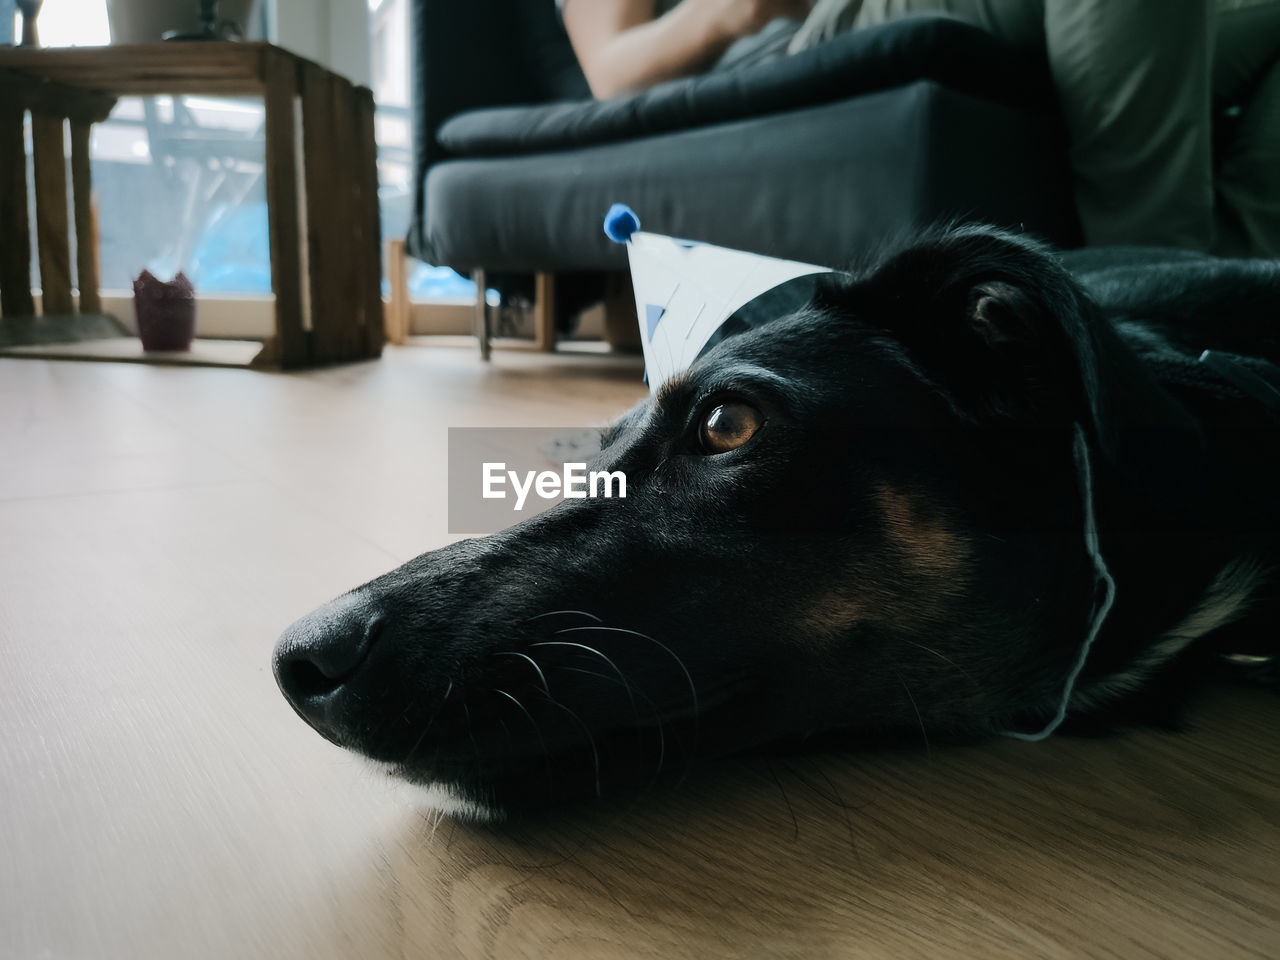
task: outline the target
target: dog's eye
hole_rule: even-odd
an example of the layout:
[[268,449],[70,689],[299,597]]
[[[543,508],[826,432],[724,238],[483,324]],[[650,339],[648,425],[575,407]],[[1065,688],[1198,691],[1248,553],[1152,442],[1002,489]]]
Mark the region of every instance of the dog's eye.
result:
[[701,442],[705,451],[712,454],[724,453],[742,446],[756,433],[761,424],[761,415],[753,406],[739,402],[728,402],[715,407],[706,418],[701,429]]

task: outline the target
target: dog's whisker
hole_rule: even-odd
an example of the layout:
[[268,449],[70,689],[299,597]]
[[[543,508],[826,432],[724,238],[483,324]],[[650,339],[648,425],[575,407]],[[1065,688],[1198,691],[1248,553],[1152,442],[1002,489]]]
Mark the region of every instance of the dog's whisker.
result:
[[650,782],[650,787],[656,782],[661,773],[665,761],[666,749],[665,733],[660,711],[658,711],[655,704],[648,697],[640,694],[649,704],[657,723],[657,729],[659,740],[659,752],[653,777]]
[[912,706],[917,718],[924,742],[927,757],[931,757],[931,750],[929,740],[923,719],[915,699],[909,688],[904,677],[896,669],[894,672],[898,677],[903,688]]
[[700,707],[696,687],[690,671],[679,656],[670,647],[653,637],[642,632],[626,628],[612,627],[602,625],[597,627],[586,627],[566,628],[556,632],[560,634],[570,632],[591,630],[637,636],[650,642],[657,646],[673,658],[684,674],[691,692],[693,711],[693,729],[692,744],[687,746],[682,742],[680,743],[685,762],[683,771],[678,782],[682,782],[692,768],[693,759],[697,751],[700,729]]
[[602,797],[599,752],[589,726],[572,709],[553,699],[548,699],[548,703],[566,712],[583,730],[591,750],[593,759],[595,779],[595,790],[597,798]]
[[526,706],[516,697],[512,694],[500,688],[493,688],[493,691],[509,700],[529,719],[530,723],[544,750],[549,758],[549,751],[536,720]]
[[777,774],[771,759],[766,757],[766,765],[770,775],[780,792],[789,814],[793,825],[793,842],[798,839],[799,831],[798,819],[793,806],[790,800],[786,790]]
[[[660,775],[665,761],[666,743],[664,727],[661,714],[653,700],[639,690],[634,690],[635,695],[643,699],[648,706],[655,720],[658,737],[658,758],[652,779],[648,787],[652,787]],[[616,680],[613,676],[582,668],[556,664],[555,668],[562,671],[572,672],[610,681]],[[635,714],[638,728],[640,724],[638,710]],[[635,704],[633,699],[632,704],[634,710]]]
[[977,687],[978,684],[975,678],[963,667],[955,661],[933,648],[906,637],[899,637],[902,641],[921,649],[929,653],[954,667],[965,676],[972,683]]
[[854,809],[844,799],[837,785],[823,768],[823,763],[810,755],[802,758],[826,783],[830,789],[830,793],[821,790],[806,776],[786,761],[782,761],[783,767],[800,783],[816,796],[829,803],[836,805],[842,812],[850,844],[850,849],[861,867],[862,862],[857,846],[850,810]]
[[598,623],[604,622],[598,617],[585,611],[575,610],[557,610],[536,615],[525,619],[522,623],[529,623],[538,620],[554,616],[565,615],[575,615],[587,618]]
[[445,812],[443,808],[438,808],[432,817],[432,823],[430,832],[427,839],[429,843],[434,841],[435,837],[440,825],[443,821],[445,817]]
[[612,682],[616,680],[615,676],[588,669],[577,667],[573,667],[560,664],[548,664],[558,670],[566,672],[571,672]]
[[636,636],[649,641],[657,646],[673,658],[684,674],[689,685],[691,693],[695,728],[694,738],[696,746],[697,736],[697,727],[700,710],[696,687],[691,673],[681,658],[667,645],[644,633],[630,629],[598,625],[597,626],[577,627],[566,628],[556,631],[557,635],[574,632],[591,631],[615,633]]
[[536,672],[538,676],[545,694],[549,697],[551,697],[548,681],[543,671],[536,661],[527,655],[516,651],[500,651],[495,655],[502,655],[518,657],[528,662]]
[[509,692],[499,688],[493,688],[493,692],[498,694],[509,700],[527,717],[543,751],[545,761],[549,787],[554,778],[551,767],[551,755],[538,723],[532,714],[520,700]]
[[450,679],[445,694],[441,700],[440,704],[409,751],[400,763],[405,766],[412,758],[424,740],[443,710],[454,688],[454,682]]
[[563,646],[577,648],[597,656],[605,661],[618,677],[626,692],[634,713],[636,708],[631,685],[626,678],[623,672],[614,661],[601,651],[587,645],[571,641],[543,641],[530,644],[531,647],[554,646]]
[[[612,682],[617,681],[624,685],[630,701],[637,726],[640,724],[638,709],[633,695],[638,695],[644,698],[657,715],[657,712],[652,700],[632,688],[620,671],[616,670],[614,675],[606,674],[584,668],[568,666],[563,664],[555,663],[547,665],[562,671],[571,672]],[[578,646],[575,644],[565,644],[571,646]]]
[[475,737],[472,720],[468,703],[462,703],[465,717],[465,724],[468,736],[475,750],[477,766],[479,767],[483,765],[483,754]]

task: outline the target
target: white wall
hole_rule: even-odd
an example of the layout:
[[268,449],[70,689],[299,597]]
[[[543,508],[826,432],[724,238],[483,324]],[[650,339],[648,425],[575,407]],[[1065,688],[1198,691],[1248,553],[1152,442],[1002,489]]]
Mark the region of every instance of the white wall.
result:
[[269,37],[275,43],[331,69],[358,84],[369,85],[371,80],[369,41],[369,12],[367,0],[268,0]]

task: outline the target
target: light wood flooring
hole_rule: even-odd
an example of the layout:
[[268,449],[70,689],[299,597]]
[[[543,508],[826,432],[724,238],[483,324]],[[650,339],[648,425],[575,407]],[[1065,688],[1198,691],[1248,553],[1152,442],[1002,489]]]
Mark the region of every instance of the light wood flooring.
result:
[[1280,957],[1280,700],[1257,691],[1216,689],[1194,711],[1186,734],[1138,732],[1099,741],[1005,742],[861,756],[737,762],[689,780],[678,792],[520,828],[480,828],[437,818],[418,795],[323,741],[298,720],[275,689],[268,661],[274,639],[293,618],[355,584],[447,540],[443,472],[448,425],[575,425],[602,421],[643,395],[635,361],[500,353],[485,367],[470,349],[388,348],[383,361],[297,375],[0,359],[0,960],[50,958],[558,958],[1177,958]]

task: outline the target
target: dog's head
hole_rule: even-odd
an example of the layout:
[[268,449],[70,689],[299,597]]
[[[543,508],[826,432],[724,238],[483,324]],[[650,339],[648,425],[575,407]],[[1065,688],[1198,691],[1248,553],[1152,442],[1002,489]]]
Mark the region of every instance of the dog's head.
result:
[[624,471],[626,499],[572,499],[503,532],[429,552],[332,602],[291,626],[275,649],[275,676],[292,705],[321,735],[485,808],[536,806],[630,789],[687,769],[692,760],[836,731],[973,733],[1049,713],[1087,625],[1095,581],[1082,536],[1082,505],[1072,453],[1073,425],[1082,424],[1105,464],[1116,460],[1110,430],[1113,382],[1140,376],[1069,276],[1037,246],[993,231],[963,228],[926,239],[859,275],[832,276],[809,308],[723,341],[606,432],[593,468]]

